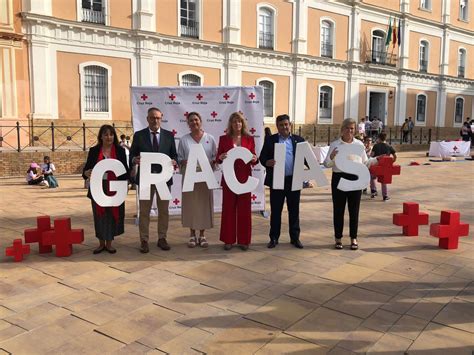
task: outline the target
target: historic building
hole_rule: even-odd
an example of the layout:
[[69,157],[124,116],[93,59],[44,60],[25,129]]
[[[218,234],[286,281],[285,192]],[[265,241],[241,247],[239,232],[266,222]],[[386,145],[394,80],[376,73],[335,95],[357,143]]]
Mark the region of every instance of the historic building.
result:
[[289,113],[296,124],[339,124],[344,117],[378,116],[389,126],[398,126],[410,115],[417,126],[458,127],[468,117],[474,116],[474,65],[467,65],[474,60],[474,4],[472,0],[261,0],[0,0],[0,121],[15,120],[66,120],[81,123],[90,120],[130,121],[130,86],[223,85],[262,85],[265,93],[265,122],[273,122],[276,114]]

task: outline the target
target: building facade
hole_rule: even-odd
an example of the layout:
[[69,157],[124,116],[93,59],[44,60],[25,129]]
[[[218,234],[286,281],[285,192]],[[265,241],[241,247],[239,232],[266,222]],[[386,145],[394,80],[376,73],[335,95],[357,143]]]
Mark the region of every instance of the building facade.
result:
[[1,95],[0,122],[53,120],[65,122],[109,121],[131,121],[130,86],[223,85],[260,85],[264,87],[265,123],[273,123],[276,115],[287,112],[296,124],[337,125],[344,118],[379,117],[387,126],[400,126],[409,115],[418,127],[460,127],[466,118],[474,116],[474,66],[467,63],[474,61],[474,5],[472,0],[342,0],[338,1],[310,0],[8,0],[0,0],[0,51]]

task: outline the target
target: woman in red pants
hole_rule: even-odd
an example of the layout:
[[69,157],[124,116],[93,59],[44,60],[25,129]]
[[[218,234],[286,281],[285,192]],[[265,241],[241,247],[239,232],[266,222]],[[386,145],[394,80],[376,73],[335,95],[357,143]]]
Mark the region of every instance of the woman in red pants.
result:
[[[224,249],[230,250],[235,243],[239,244],[242,250],[247,250],[251,241],[251,192],[239,195],[232,192],[227,185],[223,176],[221,184],[223,191],[222,216],[220,234],[220,240],[225,243]],[[248,134],[246,121],[243,115],[239,112],[235,112],[230,115],[227,130],[227,134],[220,137],[218,146],[217,159],[217,163],[222,163],[227,156],[227,152],[235,147],[243,147],[248,149],[253,155],[251,162],[246,164],[241,160],[236,160],[234,167],[236,176],[239,182],[245,183],[251,174],[251,166],[257,164],[258,159],[255,153],[255,143],[253,137]]]

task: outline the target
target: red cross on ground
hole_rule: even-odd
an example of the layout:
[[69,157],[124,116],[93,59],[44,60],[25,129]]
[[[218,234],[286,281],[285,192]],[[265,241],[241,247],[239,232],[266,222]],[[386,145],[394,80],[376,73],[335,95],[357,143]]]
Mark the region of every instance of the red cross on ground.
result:
[[255,201],[257,198],[258,197],[254,194],[252,194],[251,197],[252,201]]
[[173,135],[174,137],[177,133],[178,132],[174,129],[171,131]]
[[53,230],[52,226],[51,228],[50,216],[38,216],[37,219],[37,228],[31,229],[26,229],[24,232],[25,243],[39,243],[39,254],[48,253],[52,253],[52,246],[44,244],[42,234],[47,231]]
[[71,219],[67,217],[57,218],[54,221],[54,230],[43,233],[43,243],[47,245],[55,245],[57,257],[66,257],[71,255],[73,250],[72,245],[75,244],[81,244],[84,240],[84,233],[83,229],[71,229]]
[[369,170],[371,174],[377,176],[377,181],[381,183],[390,184],[392,183],[392,175],[400,175],[401,171],[401,167],[398,165],[393,165],[393,158],[389,156],[383,156],[378,159],[378,164],[371,166]]
[[256,94],[252,93],[250,95],[249,93],[249,98],[253,100],[256,96],[254,95]]
[[200,92],[196,97],[199,101],[204,97],[202,96]]
[[180,200],[176,198],[173,200],[173,202],[176,206],[177,205],[180,203]]
[[177,97],[173,94],[172,93],[169,97],[170,100],[175,101],[173,100]]
[[23,260],[24,256],[30,253],[30,245],[23,245],[21,239],[15,239],[12,246],[5,249],[5,255],[8,256],[13,256],[15,261],[15,262],[19,262]]
[[214,118],[218,115],[214,110],[210,115]]
[[441,211],[440,223],[432,223],[430,226],[430,235],[439,238],[439,247],[445,249],[458,249],[459,236],[460,237],[468,236],[469,232],[469,224],[463,223],[460,222],[460,213],[457,211],[450,210]]
[[223,96],[224,99],[227,100],[228,100],[230,96],[227,94],[229,93],[225,93]]
[[393,224],[399,226],[403,226],[403,236],[419,236],[419,225],[428,225],[429,221],[429,215],[423,212],[419,212],[419,204],[414,202],[403,202],[403,213],[393,213]]
[[143,94],[141,97],[142,100],[144,101],[149,97],[145,94]]
[[256,131],[256,129],[252,127],[249,131],[250,131],[253,136]]

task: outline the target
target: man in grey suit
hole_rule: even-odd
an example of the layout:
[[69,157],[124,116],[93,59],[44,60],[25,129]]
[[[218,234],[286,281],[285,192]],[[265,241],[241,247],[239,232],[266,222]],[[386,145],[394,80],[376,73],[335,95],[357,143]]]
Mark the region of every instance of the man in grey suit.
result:
[[[173,134],[169,131],[161,128],[162,112],[157,108],[153,107],[148,110],[147,120],[148,127],[135,133],[133,137],[133,141],[130,150],[130,165],[133,169],[135,165],[140,165],[140,152],[158,152],[168,155],[172,160],[173,165],[176,166],[177,155],[175,142]],[[169,201],[160,199],[154,184],[151,189],[151,195],[149,200],[139,200],[140,213],[139,220],[139,231],[141,244],[140,253],[149,253],[149,247],[148,245],[149,235],[150,211],[155,194],[157,198],[158,214],[158,241],[157,246],[163,250],[170,250],[170,247],[166,240],[168,227],[169,215],[168,209]],[[151,168],[153,173],[160,173],[162,168],[159,166]],[[169,189],[173,182],[171,178],[167,183]],[[136,178],[136,183],[139,184],[139,168]]]

